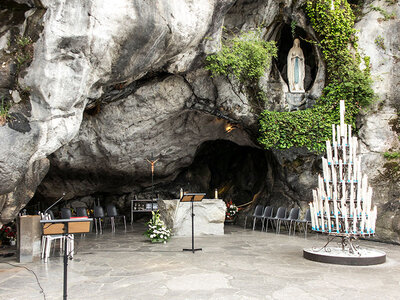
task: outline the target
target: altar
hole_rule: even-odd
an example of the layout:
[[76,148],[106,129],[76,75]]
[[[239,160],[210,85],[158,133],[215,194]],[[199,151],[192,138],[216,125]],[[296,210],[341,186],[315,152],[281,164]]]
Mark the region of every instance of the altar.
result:
[[[200,202],[194,202],[194,212],[195,216],[194,221],[194,232],[195,236],[206,235],[224,235],[224,225],[226,209],[226,205],[224,201],[220,199],[204,199]],[[172,229],[173,234],[176,236],[192,236],[191,202],[180,202],[178,198],[172,200],[158,200],[158,208],[161,216],[167,227]]]

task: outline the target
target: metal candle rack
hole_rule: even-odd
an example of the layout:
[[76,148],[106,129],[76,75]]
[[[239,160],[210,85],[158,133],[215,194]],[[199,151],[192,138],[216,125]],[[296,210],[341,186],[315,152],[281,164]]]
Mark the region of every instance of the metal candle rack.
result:
[[322,158],[323,176],[318,175],[318,188],[313,191],[313,201],[309,203],[312,219],[312,229],[315,231],[342,238],[342,247],[344,251],[347,244],[351,253],[357,250],[351,242],[359,237],[371,236],[375,234],[375,227],[377,215],[377,206],[372,207],[372,189],[368,184],[368,178],[366,174],[362,175],[361,164],[361,159],[357,154],[357,150],[358,142],[357,137],[352,137],[352,126],[344,123],[345,107],[344,101],[340,101],[340,125],[332,125],[332,141],[326,141],[326,146],[327,156]]

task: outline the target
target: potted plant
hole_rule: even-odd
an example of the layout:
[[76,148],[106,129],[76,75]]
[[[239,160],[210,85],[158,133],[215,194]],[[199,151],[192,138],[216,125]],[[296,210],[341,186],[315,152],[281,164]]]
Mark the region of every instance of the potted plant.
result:
[[152,217],[148,223],[147,222],[148,227],[147,231],[144,234],[148,237],[149,237],[152,243],[166,243],[169,239],[171,236],[171,230],[166,227],[164,223],[160,218],[160,214],[158,210],[152,212]]

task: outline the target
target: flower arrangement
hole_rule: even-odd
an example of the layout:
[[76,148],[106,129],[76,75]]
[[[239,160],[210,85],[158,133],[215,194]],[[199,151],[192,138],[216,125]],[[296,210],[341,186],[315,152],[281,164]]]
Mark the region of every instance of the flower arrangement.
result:
[[159,211],[154,212],[153,210],[152,215],[152,217],[148,223],[147,222],[148,228],[145,234],[148,238],[149,237],[152,243],[161,242],[166,243],[170,237],[171,235],[171,230],[166,227],[164,223],[160,218],[160,214]]
[[13,226],[9,224],[5,224],[1,227],[0,232],[0,240],[2,244],[14,244],[16,240],[16,232],[14,228],[16,226]]
[[226,219],[230,220],[234,218],[238,211],[238,207],[231,201],[226,203],[227,208],[226,213]]

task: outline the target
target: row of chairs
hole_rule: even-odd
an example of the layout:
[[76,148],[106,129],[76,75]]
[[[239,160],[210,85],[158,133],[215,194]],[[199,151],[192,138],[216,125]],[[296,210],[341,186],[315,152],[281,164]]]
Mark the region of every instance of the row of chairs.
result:
[[115,232],[115,219],[119,218],[123,218],[124,226],[126,232],[126,217],[123,215],[119,215],[114,204],[110,204],[106,206],[107,214],[106,216],[104,213],[103,207],[99,206],[95,206],[94,209],[94,215],[93,217],[95,224],[96,235],[98,233],[97,224],[97,222],[99,222],[99,226],[100,234],[102,234],[102,219],[104,219],[109,218],[111,224],[112,232]]
[[[305,233],[305,238],[307,235],[308,225],[311,224],[311,213],[309,209],[307,211],[304,218],[300,219],[300,207],[295,207],[290,210],[289,214],[287,214],[287,209],[283,206],[278,208],[274,216],[274,212],[275,208],[273,206],[269,206],[257,205],[252,216],[253,220],[253,231],[255,228],[257,220],[260,220],[262,225],[261,231],[268,231],[268,226],[270,222],[272,228],[275,226],[276,233],[280,233],[281,227],[282,224],[286,225],[290,236],[292,228],[293,225],[293,234],[295,234],[297,224],[298,225],[302,225]],[[245,227],[246,225],[246,220],[245,221]]]
[[[126,232],[126,219],[124,215],[119,215],[116,208],[114,204],[110,204],[106,206],[107,215],[105,214],[102,206],[95,206],[93,212],[94,213],[93,217],[95,224],[96,235],[99,231],[101,235],[102,233],[102,220],[109,219],[111,224],[112,232],[115,232],[115,220],[118,218],[123,218],[125,230]],[[76,207],[76,217],[88,217],[87,210],[85,207]],[[61,208],[61,219],[67,219],[71,218],[71,210],[68,208]],[[97,223],[99,223],[99,229],[98,231],[98,227]]]

